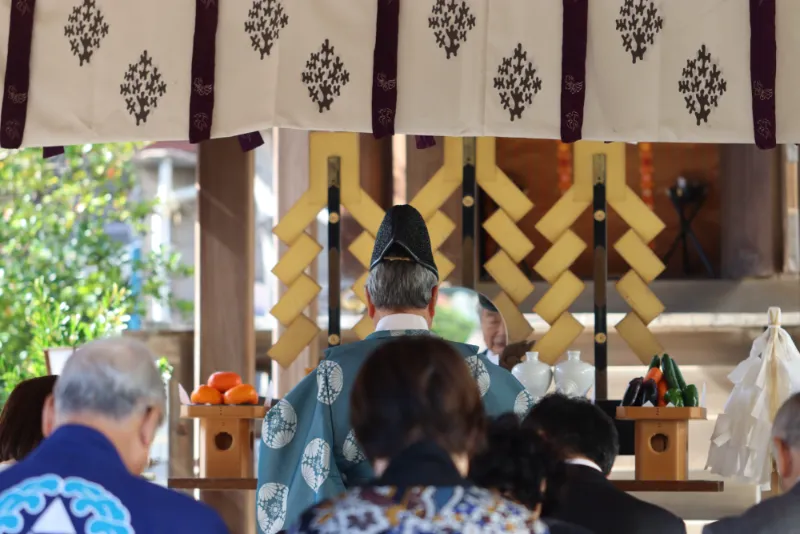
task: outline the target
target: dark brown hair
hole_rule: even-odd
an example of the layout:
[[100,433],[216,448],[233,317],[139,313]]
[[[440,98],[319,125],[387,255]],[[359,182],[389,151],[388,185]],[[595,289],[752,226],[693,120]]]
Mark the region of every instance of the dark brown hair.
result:
[[42,411],[47,398],[52,392],[57,378],[55,374],[23,381],[14,388],[0,414],[0,462],[5,462],[11,460],[20,461],[39,445],[43,438],[42,429]]
[[368,357],[356,378],[351,395],[351,424],[357,440],[370,460],[394,457],[411,444],[422,441],[434,442],[451,454],[465,453],[471,456],[481,447],[485,429],[485,414],[479,390],[463,357],[448,343],[431,335],[415,337],[403,337],[383,344]]

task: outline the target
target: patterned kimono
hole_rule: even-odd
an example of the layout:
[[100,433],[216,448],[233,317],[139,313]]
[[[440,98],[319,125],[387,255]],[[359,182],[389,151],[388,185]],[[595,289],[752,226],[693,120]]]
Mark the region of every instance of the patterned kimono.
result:
[[[393,337],[411,335],[432,335],[426,330],[394,330],[375,332],[362,341],[328,349],[325,359],[283,399],[269,411],[263,423],[258,472],[257,519],[260,534],[274,534],[293,522],[308,507],[344,492],[346,488],[365,483],[373,477],[372,468],[357,444],[349,423],[349,399],[353,383],[362,364],[373,350]],[[533,399],[510,373],[476,354],[477,347],[459,343],[451,344],[463,355],[479,387],[487,413],[492,416],[513,411],[522,417],[533,406]]]
[[424,442],[413,445],[392,461],[383,476],[372,485],[350,489],[344,494],[315,506],[303,514],[290,530],[291,534],[341,534],[346,533],[379,534],[487,533],[546,534],[548,529],[523,506],[512,502],[493,492],[473,486],[459,475],[446,453],[433,444]]

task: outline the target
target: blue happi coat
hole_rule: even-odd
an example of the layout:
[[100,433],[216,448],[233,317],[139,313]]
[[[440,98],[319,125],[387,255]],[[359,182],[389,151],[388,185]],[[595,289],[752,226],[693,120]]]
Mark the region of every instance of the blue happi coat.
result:
[[[395,330],[375,332],[362,341],[328,349],[324,360],[283,399],[268,412],[264,421],[260,446],[257,500],[257,522],[260,534],[274,534],[289,526],[309,507],[323,500],[339,495],[347,488],[370,480],[373,475],[372,468],[357,444],[349,422],[349,399],[354,380],[362,364],[378,346],[394,337],[408,335],[431,335],[427,330]],[[495,416],[512,411],[523,417],[533,405],[533,398],[509,372],[490,362],[485,355],[477,355],[477,347],[460,343],[451,343],[464,357],[479,387],[488,415]]]
[[128,472],[113,444],[99,432],[83,426],[69,425],[58,429],[21,462],[0,472],[0,533],[17,534],[41,533],[88,534],[175,534],[185,532],[195,534],[228,534],[228,529],[216,513],[190,497],[153,484]]

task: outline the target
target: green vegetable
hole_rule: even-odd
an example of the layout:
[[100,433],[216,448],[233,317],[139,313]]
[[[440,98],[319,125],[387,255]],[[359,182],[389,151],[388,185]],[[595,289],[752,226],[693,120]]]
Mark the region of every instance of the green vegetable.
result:
[[637,406],[637,400],[640,407],[642,403],[642,388],[643,382],[641,377],[631,380],[623,397],[622,406]]
[[662,359],[662,371],[663,375],[667,382],[670,389],[678,389],[680,392],[680,386],[676,374],[672,359],[665,353]]
[[696,386],[690,383],[683,391],[683,396],[684,406],[689,407],[699,407],[699,396],[698,391]]
[[658,389],[657,384],[654,380],[650,379],[643,382],[643,400],[642,404],[649,402],[654,406],[658,406]]
[[655,368],[659,368],[661,364],[661,359],[659,355],[654,355],[649,365],[648,370]]
[[686,389],[687,385],[681,372],[680,368],[675,360],[671,359],[672,364],[678,384],[679,390],[680,388],[682,392]]
[[681,390],[675,388],[669,389],[665,395],[665,399],[669,405],[670,403],[676,407],[684,407],[684,402]]

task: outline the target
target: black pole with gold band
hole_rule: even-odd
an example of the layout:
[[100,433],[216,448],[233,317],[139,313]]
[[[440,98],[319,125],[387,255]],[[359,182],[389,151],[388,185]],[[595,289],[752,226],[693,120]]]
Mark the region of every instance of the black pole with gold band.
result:
[[475,137],[463,138],[463,170],[462,193],[462,260],[461,264],[462,272],[462,287],[475,290],[477,282],[477,260],[478,254],[476,237],[477,231],[477,203],[476,160],[476,141]]
[[341,301],[340,297],[341,283],[340,257],[341,243],[341,182],[340,178],[341,168],[341,157],[331,155],[328,159],[328,191],[327,195],[328,223],[328,290],[329,294],[328,301],[328,347],[338,346],[341,342]]
[[608,364],[607,321],[607,297],[606,293],[608,273],[607,268],[607,213],[606,190],[606,154],[594,154],[592,159],[593,177],[593,203],[594,281],[594,345],[595,367],[595,399],[603,401],[608,400],[608,385],[607,368]]

